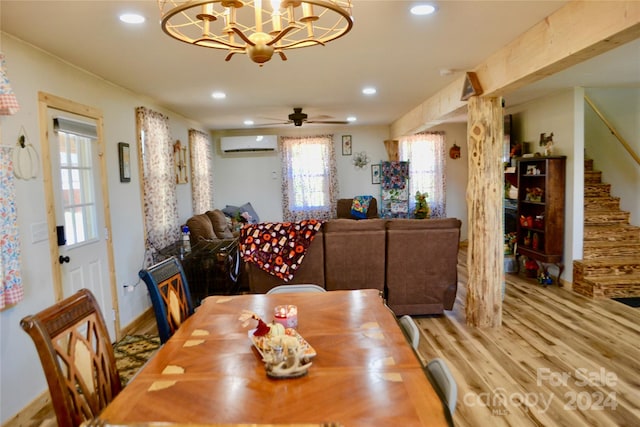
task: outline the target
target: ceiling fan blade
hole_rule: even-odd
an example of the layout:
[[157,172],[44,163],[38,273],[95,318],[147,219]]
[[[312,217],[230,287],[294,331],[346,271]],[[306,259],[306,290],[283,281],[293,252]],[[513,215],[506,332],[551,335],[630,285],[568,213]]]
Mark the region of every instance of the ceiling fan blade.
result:
[[305,123],[308,123],[313,124],[311,123],[320,124],[349,124],[349,122],[347,121],[330,121],[316,120],[307,120],[309,121],[305,121]]

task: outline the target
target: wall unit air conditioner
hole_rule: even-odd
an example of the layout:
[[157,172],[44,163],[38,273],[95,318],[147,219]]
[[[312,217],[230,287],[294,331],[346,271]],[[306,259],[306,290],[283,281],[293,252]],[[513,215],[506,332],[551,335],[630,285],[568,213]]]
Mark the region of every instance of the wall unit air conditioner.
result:
[[262,152],[275,151],[277,147],[277,135],[254,135],[250,136],[239,136],[221,137],[221,150],[223,153],[244,152]]

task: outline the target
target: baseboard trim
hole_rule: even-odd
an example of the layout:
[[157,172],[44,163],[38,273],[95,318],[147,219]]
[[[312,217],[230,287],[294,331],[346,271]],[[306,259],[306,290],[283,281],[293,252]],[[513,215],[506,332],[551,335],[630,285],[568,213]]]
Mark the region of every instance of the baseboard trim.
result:
[[150,307],[144,312],[125,327],[121,329],[119,339],[127,335],[131,334],[135,331],[141,329],[150,322],[155,322],[155,316],[152,307]]
[[51,404],[51,398],[48,390],[47,390],[37,397],[18,413],[4,423],[1,427],[27,427],[31,425],[34,419],[38,418],[38,413]]

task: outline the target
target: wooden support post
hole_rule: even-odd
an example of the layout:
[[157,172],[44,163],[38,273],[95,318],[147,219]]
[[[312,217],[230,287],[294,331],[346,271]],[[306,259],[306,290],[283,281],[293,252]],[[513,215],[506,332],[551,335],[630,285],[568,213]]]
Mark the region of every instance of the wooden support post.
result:
[[503,138],[503,121],[502,98],[481,98],[473,96],[468,101],[468,163],[469,177],[466,197],[468,209],[468,235],[469,239],[468,258],[468,277],[466,307],[467,324],[476,327],[500,327],[502,319],[502,286],[504,278],[503,219],[503,173],[502,160]]
[[399,140],[385,140],[384,143],[388,158],[389,161],[399,161]]

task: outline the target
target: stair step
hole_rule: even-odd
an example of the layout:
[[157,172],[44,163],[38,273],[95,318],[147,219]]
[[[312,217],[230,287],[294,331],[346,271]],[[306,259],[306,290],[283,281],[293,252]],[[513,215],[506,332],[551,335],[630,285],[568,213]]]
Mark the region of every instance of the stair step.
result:
[[628,224],[630,219],[630,212],[623,211],[619,210],[607,210],[603,209],[601,210],[589,210],[584,212],[584,223],[596,225],[597,224],[611,224],[615,223],[620,224]]
[[596,279],[589,278],[587,279],[576,281],[574,276],[573,290],[578,293],[591,297],[598,298],[609,298],[632,297],[636,297],[640,296],[640,272],[623,275],[604,277],[600,277]]
[[627,241],[585,241],[583,248],[583,260],[593,260],[612,257],[618,258],[623,257],[627,258],[637,256],[640,252],[640,239],[635,241],[631,240]]
[[597,184],[602,182],[602,172],[600,171],[586,171],[585,169],[584,176],[584,180],[585,184],[589,184],[592,183]]
[[584,165],[585,171],[592,171],[593,169],[593,159],[585,159],[584,161]]
[[626,241],[636,241],[640,239],[640,227],[626,224],[622,225],[618,224],[608,225],[591,225],[585,224],[583,237],[585,245],[587,241],[613,241],[617,242]]
[[593,183],[585,184],[584,189],[584,197],[610,197],[611,184],[602,183],[598,184]]
[[593,260],[575,260],[573,263],[574,279],[576,279],[576,274],[580,278],[591,279],[598,277],[624,276],[630,274],[640,274],[640,256],[634,256],[630,257],[613,257],[601,258]]
[[620,197],[584,197],[584,206],[585,210],[599,210],[603,209],[620,210]]

